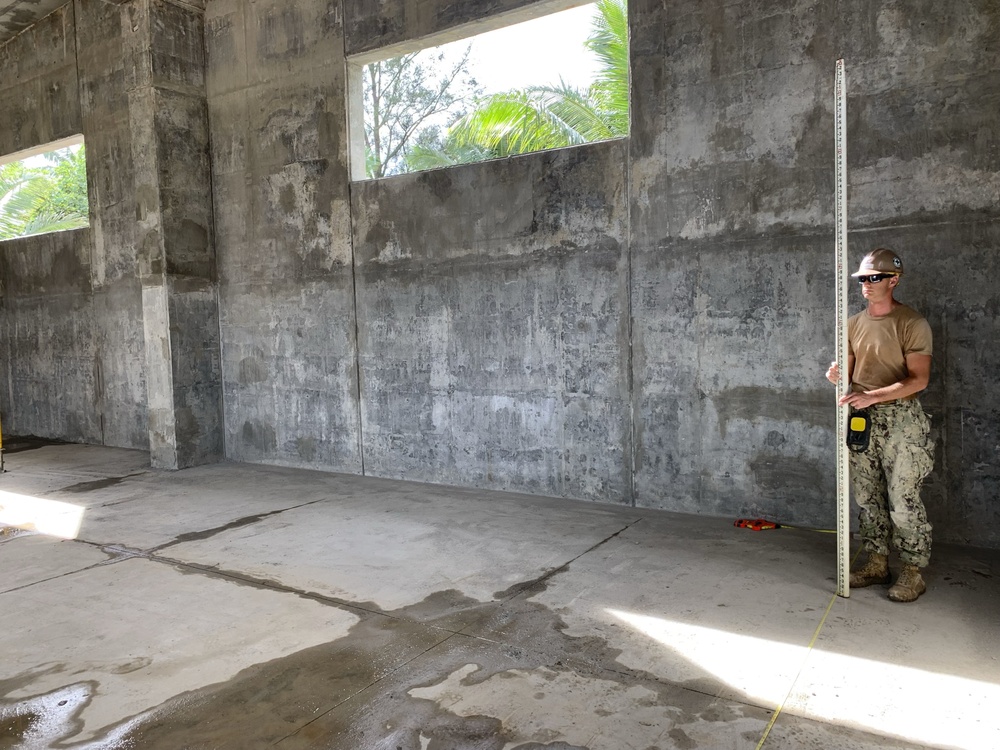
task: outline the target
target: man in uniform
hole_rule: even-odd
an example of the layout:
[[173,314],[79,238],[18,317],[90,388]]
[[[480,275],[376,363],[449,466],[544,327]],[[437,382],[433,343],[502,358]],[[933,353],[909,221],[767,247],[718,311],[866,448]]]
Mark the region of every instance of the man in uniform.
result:
[[[891,545],[897,549],[903,570],[887,594],[892,601],[913,602],[927,589],[920,571],[930,562],[931,528],[919,493],[923,482],[933,467],[933,443],[929,437],[929,420],[915,396],[929,385],[933,336],[928,323],[918,312],[894,299],[893,294],[904,272],[900,257],[888,248],[876,248],[862,259],[859,270],[852,275],[858,279],[868,308],[849,319],[847,377],[852,389],[839,402],[866,411],[870,424],[870,443],[866,451],[850,453],[851,482],[855,499],[860,507],[860,534],[868,556],[864,565],[850,575],[851,588],[890,583],[888,560]],[[836,361],[827,372],[827,379],[836,384],[841,378]]]

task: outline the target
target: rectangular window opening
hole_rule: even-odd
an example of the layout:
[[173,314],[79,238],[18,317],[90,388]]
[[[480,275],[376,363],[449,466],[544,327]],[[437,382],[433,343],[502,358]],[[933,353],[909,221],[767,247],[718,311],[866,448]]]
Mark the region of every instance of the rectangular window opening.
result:
[[[348,61],[351,179],[365,180],[619,138],[628,136],[630,95],[627,0],[600,0],[585,4],[555,0],[529,9],[535,17],[519,22],[493,18],[409,46],[359,55]],[[445,37],[453,39],[460,33],[464,38],[440,44]]]
[[0,157],[0,241],[22,237],[89,227],[89,216],[84,139],[81,134]]

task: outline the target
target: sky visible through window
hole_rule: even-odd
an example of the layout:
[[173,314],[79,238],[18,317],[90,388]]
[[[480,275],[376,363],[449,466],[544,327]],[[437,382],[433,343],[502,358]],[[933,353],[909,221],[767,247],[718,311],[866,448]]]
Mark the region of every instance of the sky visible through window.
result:
[[[586,49],[585,42],[590,33],[595,10],[592,4],[575,8],[479,35],[473,41],[473,75],[486,91],[494,93],[541,83],[557,83],[561,77],[566,83],[578,87],[586,87],[592,82],[597,71],[597,63],[593,53]],[[456,42],[460,48],[466,42]]]

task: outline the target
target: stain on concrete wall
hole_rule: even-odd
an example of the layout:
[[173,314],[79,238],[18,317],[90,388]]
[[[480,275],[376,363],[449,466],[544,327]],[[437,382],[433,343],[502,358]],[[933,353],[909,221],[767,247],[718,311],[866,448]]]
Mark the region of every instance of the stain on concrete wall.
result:
[[[538,4],[535,0],[490,0],[472,3],[461,0],[435,0],[431,2],[415,2],[403,0],[346,0],[345,5],[347,40],[347,54],[353,55],[455,29],[470,23],[480,22],[502,14],[509,16]],[[575,4],[571,1],[561,4],[568,7]],[[547,5],[556,9],[556,4],[550,1]]]
[[129,36],[134,33],[119,7],[97,2],[77,2],[75,35],[78,43],[77,60],[80,82],[82,129],[86,139],[89,196],[93,244],[92,271],[99,354],[106,444],[148,449],[147,390],[141,291],[136,256],[136,215],[135,172],[132,154],[132,135],[126,79],[135,62],[127,53]]
[[353,192],[357,262],[365,471],[384,476],[520,490],[609,502],[625,502],[629,499],[628,330],[624,200],[624,141],[356,185]]
[[[72,235],[81,263],[50,262],[48,250],[69,248],[65,239],[27,238],[5,248],[11,295],[32,296],[36,310],[22,320],[14,303],[6,305],[4,324],[28,340],[48,341],[54,329],[71,327],[80,356],[70,359],[41,347],[7,348],[11,372],[31,368],[35,382],[33,411],[8,419],[7,431],[136,448],[152,448],[155,465],[176,466],[220,459],[222,452],[220,363],[207,119],[203,19],[197,10],[161,0],[110,3],[77,0],[2,47],[0,60],[12,75],[4,75],[3,97],[14,103],[20,126],[2,131],[4,153],[78,133],[84,134],[87,150],[91,228]],[[70,281],[78,296],[68,303],[61,287]],[[58,429],[58,425],[70,419],[87,429]],[[10,388],[10,400],[25,404],[20,389]],[[73,410],[55,422],[37,415],[61,413]],[[158,461],[161,445],[171,460]],[[150,362],[163,370],[149,376]],[[75,369],[56,362],[76,361]]]
[[[992,407],[958,394],[957,379],[981,384],[991,361],[973,343],[995,335],[994,292],[982,289],[983,312],[970,317],[954,290],[943,297],[933,288],[957,248],[967,264],[996,247],[998,13],[989,2],[968,0],[940,15],[929,3],[851,2],[836,7],[808,0],[773,5],[632,0],[633,129],[626,148],[618,144],[357,184],[351,190],[352,238],[356,253],[361,439],[366,472],[724,515],[757,512],[805,524],[832,525],[834,397],[821,375],[832,355],[832,85],[834,60],[849,58],[852,249],[887,243],[897,247],[914,269],[902,288],[904,300],[926,312],[941,343],[932,387],[925,397],[939,440],[939,464],[926,489],[941,539],[996,545],[1000,526],[982,501],[958,499],[993,484]],[[295,398],[275,409],[276,398],[304,373],[319,374],[325,362],[289,334],[315,318],[296,309],[316,295],[315,283],[289,281],[310,267],[325,228],[295,214],[326,167],[306,168],[327,114],[336,136],[335,159],[344,160],[341,102],[323,96],[323,82],[288,75],[292,60],[323,58],[324,23],[340,21],[327,4],[280,13],[234,1],[216,6],[207,46],[218,51],[214,108],[216,200],[231,238],[224,272],[245,295],[223,302],[223,319],[246,321],[267,292],[238,275],[284,268],[275,306],[260,314],[266,333],[233,324],[226,343],[229,435],[249,424],[290,431],[270,457],[255,426],[235,456],[284,461],[325,460],[323,452],[302,451],[298,427],[280,416],[302,408]],[[535,5],[517,0],[485,4],[354,1],[343,5],[347,53],[365,53]],[[262,217],[294,239],[272,238],[254,260],[232,249],[260,243]],[[296,165],[280,176],[260,173],[261,143],[277,151],[276,163]],[[258,95],[267,74],[288,77],[282,92]],[[355,384],[345,357],[334,356],[345,383]]]
[[212,164],[220,281],[222,360],[227,452],[232,459],[360,472],[353,277],[346,153],[344,43],[339,2],[287,3],[248,3],[236,1],[211,3],[206,14],[209,107],[212,126]]
[[0,276],[3,280],[2,315],[6,380],[3,396],[3,427],[5,434],[32,434],[81,442],[101,442],[99,391],[92,296],[89,287],[89,230],[80,230],[0,242]]
[[[148,206],[147,224],[158,243],[148,273],[143,273],[144,296],[160,286],[166,303],[167,317],[154,332],[147,331],[147,361],[169,369],[169,383],[164,404],[156,404],[170,413],[167,451],[174,459],[158,460],[154,451],[153,464],[172,469],[217,461],[224,455],[219,320],[211,177],[209,121],[205,78],[204,18],[201,10],[165,2],[151,2],[148,7],[149,49],[149,86],[137,87],[141,120],[152,124],[151,140],[138,142],[155,154],[155,164],[142,175],[155,193],[155,201]],[[156,341],[160,330],[170,332],[167,361],[158,356]]]

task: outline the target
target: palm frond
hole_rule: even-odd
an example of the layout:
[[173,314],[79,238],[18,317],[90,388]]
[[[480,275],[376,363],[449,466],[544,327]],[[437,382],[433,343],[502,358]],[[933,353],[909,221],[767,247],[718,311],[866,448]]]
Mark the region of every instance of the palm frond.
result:
[[626,0],[599,0],[591,34],[585,44],[598,58],[599,73],[587,92],[579,90],[562,83],[552,86],[537,86],[492,95],[475,103],[472,110],[451,126],[446,140],[463,148],[476,147],[487,153],[503,156],[598,141],[627,135],[629,128],[629,72],[628,27]]
[[591,89],[591,95],[596,107],[606,113],[605,119],[616,136],[627,135],[630,92],[629,73],[629,48],[627,6],[625,0],[599,0],[593,23],[593,30],[585,45],[594,53],[600,64],[598,75]]
[[0,240],[36,234],[87,227],[89,223],[85,149],[81,145],[43,154],[39,161],[32,160],[33,166],[29,166],[27,161],[15,162],[0,166]]
[[553,96],[551,91],[537,87],[528,89],[497,94],[480,101],[473,110],[454,124],[447,134],[460,146],[476,146],[502,156],[573,145],[584,142],[580,134],[551,107]]
[[36,213],[29,221],[25,223],[20,236],[27,236],[83,228],[89,226],[89,220],[87,216],[71,215],[57,215],[45,213]]
[[460,145],[453,141],[448,141],[437,146],[418,144],[408,153],[405,159],[407,170],[416,171],[435,169],[462,164],[473,163],[499,157],[501,155],[475,144]]
[[48,179],[30,170],[23,169],[19,170],[7,170],[0,177],[0,217],[0,239],[9,239],[25,235],[24,227],[28,224],[37,205],[44,200],[50,188]]

